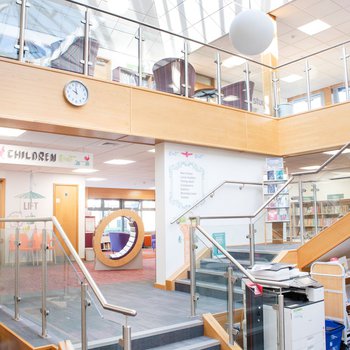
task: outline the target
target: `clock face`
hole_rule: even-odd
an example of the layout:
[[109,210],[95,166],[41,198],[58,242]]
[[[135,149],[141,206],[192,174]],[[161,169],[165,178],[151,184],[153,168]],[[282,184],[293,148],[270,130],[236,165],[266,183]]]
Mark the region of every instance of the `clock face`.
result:
[[64,94],[66,98],[72,105],[77,106],[81,106],[85,104],[87,102],[88,98],[88,90],[86,86],[81,82],[76,80],[71,80],[73,81],[68,82],[65,87],[64,90]]

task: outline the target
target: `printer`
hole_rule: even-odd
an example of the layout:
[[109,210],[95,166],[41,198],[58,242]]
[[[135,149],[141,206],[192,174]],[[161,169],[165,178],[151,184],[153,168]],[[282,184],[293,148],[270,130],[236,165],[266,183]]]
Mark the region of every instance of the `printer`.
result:
[[[323,286],[311,278],[308,273],[302,272],[293,265],[276,263],[254,265],[249,271],[260,283],[254,285],[247,279],[241,280],[244,292],[244,310],[246,318],[246,324],[244,328],[244,348],[251,350],[278,350],[278,334],[279,324],[284,324],[284,350],[303,350],[307,349],[320,350],[325,350],[325,327],[324,294]],[[278,295],[283,294],[284,306],[283,323],[279,320]]]

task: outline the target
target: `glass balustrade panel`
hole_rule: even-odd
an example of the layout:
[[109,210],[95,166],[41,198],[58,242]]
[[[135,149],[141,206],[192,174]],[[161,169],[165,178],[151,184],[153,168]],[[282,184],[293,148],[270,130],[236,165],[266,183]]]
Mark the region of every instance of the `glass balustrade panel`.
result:
[[25,61],[42,66],[78,73],[83,73],[84,45],[85,45],[84,32],[85,8],[62,0],[51,0],[47,1],[33,0],[27,11],[27,20],[25,34]]
[[[143,70],[145,79],[152,81],[154,86],[150,86],[157,90],[181,96],[185,96],[185,71],[184,48],[184,40],[176,36],[161,32],[147,27],[143,27]],[[191,65],[189,65],[188,70],[189,84],[191,87],[189,90],[189,96],[193,95],[195,87],[195,76],[196,78],[195,68]]]
[[278,96],[278,108],[277,117],[283,117],[304,112],[308,110],[307,101],[305,98],[306,90],[305,63],[304,61],[299,61],[282,67],[276,70],[276,77],[278,80],[277,84],[279,93]]
[[274,109],[274,95],[272,81],[272,69],[265,67],[253,62],[249,62],[249,80],[254,84],[251,88],[250,105],[251,103],[251,111],[260,114],[269,115],[273,115]]
[[[337,47],[312,56],[308,59],[310,68],[310,81],[311,103],[311,109],[316,109],[326,107],[338,102],[344,102],[345,89],[344,66],[342,47]],[[304,95],[299,98],[305,97]]]
[[[118,18],[114,16],[95,11],[91,11],[91,17],[92,25],[90,33],[94,44],[90,46],[90,62],[94,63],[90,68],[94,67],[93,76],[97,78],[114,81],[120,83],[135,86],[139,86],[138,67],[138,24]],[[142,79],[142,86],[148,86],[148,83],[152,84],[151,80],[149,81]]]
[[216,81],[217,67],[216,63],[217,57],[217,51],[211,48],[191,42],[189,42],[189,47],[190,53],[188,57],[189,59],[189,65],[194,68],[195,72],[195,76],[194,87],[190,86],[189,87],[191,93],[190,96],[200,101],[211,103],[218,103],[218,94]]
[[21,7],[16,1],[12,0],[1,1],[0,10],[0,56],[14,59],[18,59],[19,39],[19,35],[20,15]]

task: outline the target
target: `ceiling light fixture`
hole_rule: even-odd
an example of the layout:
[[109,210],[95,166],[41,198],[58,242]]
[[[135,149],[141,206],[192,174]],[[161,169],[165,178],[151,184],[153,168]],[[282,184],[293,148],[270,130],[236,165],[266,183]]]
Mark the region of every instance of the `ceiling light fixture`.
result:
[[136,162],[132,160],[117,159],[113,159],[105,162],[104,162],[105,164],[118,165],[125,165],[130,164]]
[[303,79],[303,77],[299,75],[295,74],[291,74],[285,77],[280,78],[280,80],[281,80],[288,83],[296,82],[297,81]]
[[17,137],[21,135],[27,131],[25,130],[18,129],[12,128],[0,127],[0,136],[11,137]]
[[305,170],[316,170],[321,166],[319,165],[314,165],[310,166],[301,167],[298,169]]
[[247,60],[237,56],[232,56],[232,57],[226,59],[222,61],[222,66],[226,67],[227,68],[232,68],[232,67],[241,65],[245,63],[246,61]]
[[227,102],[231,102],[236,101],[239,99],[237,96],[233,95],[229,95],[224,97],[223,96],[223,101]]
[[[339,153],[339,150],[333,150],[331,151],[326,151],[322,153],[324,154],[331,155],[335,155],[338,151]],[[350,153],[350,149],[347,149],[343,150],[342,154],[345,154]]]
[[99,182],[107,180],[106,178],[90,177],[92,178],[86,178],[86,181],[97,182]]
[[148,152],[153,153],[155,153],[155,149],[154,148],[149,150],[148,151]]
[[309,35],[313,35],[330,28],[330,25],[318,19],[317,19],[297,28],[299,30]]
[[231,41],[234,47],[243,54],[248,55],[256,55],[261,53],[269,47],[273,39],[274,33],[274,26],[270,17],[264,12],[258,10],[248,9],[250,10],[243,11],[238,14],[231,23],[229,35]]
[[85,174],[92,173],[100,171],[96,169],[82,168],[77,168],[79,169],[75,169],[71,171],[75,173]]

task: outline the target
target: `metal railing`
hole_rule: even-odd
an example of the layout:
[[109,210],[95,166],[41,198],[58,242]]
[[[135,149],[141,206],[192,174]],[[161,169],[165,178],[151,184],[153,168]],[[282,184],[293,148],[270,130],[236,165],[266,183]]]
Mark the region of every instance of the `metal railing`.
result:
[[[81,284],[81,338],[82,350],[87,350],[87,319],[86,310],[90,303],[87,298],[87,287],[90,286],[101,305],[104,309],[118,313],[127,316],[135,317],[137,313],[135,310],[111,304],[107,302],[104,296],[73,246],[56,217],[33,218],[0,218],[0,223],[32,223],[43,222],[45,226],[42,232],[42,293],[41,297],[42,301],[41,314],[42,312],[42,337],[47,337],[47,321],[48,311],[46,306],[47,292],[47,262],[46,255],[48,247],[46,239],[46,222],[52,222],[71,255],[75,261],[84,276],[84,280]],[[19,310],[20,297],[19,284],[19,267],[20,263],[19,256],[20,245],[21,245],[18,225],[15,230],[15,276],[14,319],[18,321],[20,317]],[[122,337],[123,347],[124,350],[131,350],[131,327],[128,325],[123,325]]]
[[[328,165],[340,156],[350,145],[350,143],[347,143],[316,170],[293,173],[289,180],[283,186],[252,214],[243,215],[221,216],[196,216],[190,217],[190,279],[191,316],[195,316],[198,297],[196,293],[196,252],[197,246],[195,243],[195,233],[197,229],[213,246],[217,248],[228,261],[234,266],[248,279],[252,282],[267,286],[278,288],[289,287],[286,283],[267,280],[263,280],[256,278],[246,269],[224,248],[208,233],[206,232],[200,224],[201,220],[232,219],[249,219],[249,241],[250,267],[254,265],[255,261],[254,257],[255,253],[255,235],[253,219],[257,217],[263,210],[267,209],[269,204],[279,195],[298,177],[299,179],[299,198],[300,214],[302,219],[303,208],[302,203],[302,188],[301,177],[305,175],[312,175],[320,173]],[[278,316],[279,320],[278,325],[278,345],[280,350],[284,350],[284,330],[283,323],[284,313],[283,309],[284,297],[281,289],[278,295]],[[234,343],[233,333],[234,327],[233,320],[234,320],[232,307],[228,307],[228,324],[230,345]],[[233,297],[233,289],[231,284],[236,280],[229,271],[227,275],[229,284],[228,291],[228,305],[232,305]],[[212,191],[194,204],[191,208],[192,209],[210,195]],[[182,216],[191,211],[188,210],[171,222],[176,222]],[[222,187],[226,181],[214,188],[214,191]],[[303,229],[300,234],[304,234]],[[232,183],[236,183],[234,180]]]
[[[263,63],[222,48],[178,34],[132,19],[104,10],[92,5],[87,4],[74,0],[64,0],[68,3],[85,9],[84,32],[84,47],[83,58],[81,62],[83,65],[83,74],[88,76],[91,62],[89,62],[90,28],[92,24],[90,18],[90,14],[92,11],[131,23],[139,25],[136,36],[138,43],[138,51],[137,56],[138,67],[137,71],[138,81],[138,85],[142,87],[143,67],[144,60],[143,55],[143,28],[147,28],[183,40],[184,66],[185,77],[184,82],[184,96],[189,97],[188,60],[189,53],[188,44],[190,42],[215,51],[215,55],[213,55],[213,61],[216,65],[216,74],[215,72],[217,103],[222,104],[223,99],[221,94],[222,84],[222,76],[221,69],[222,61],[219,54],[229,55],[246,60],[245,65],[242,71],[242,79],[245,83],[245,89],[247,108],[248,112],[252,110],[252,104],[249,85],[250,79],[250,70],[249,63],[258,65],[262,69],[266,69],[270,70],[272,93],[270,104],[268,109],[270,115],[276,116],[281,116],[280,109],[280,81],[276,74],[283,68],[305,59],[305,93],[308,111],[311,109],[311,92],[310,70],[309,59],[319,54],[327,52],[338,47],[342,47],[343,75],[343,80],[339,76],[339,81],[344,81],[346,96],[346,101],[349,101],[348,62],[349,55],[347,54],[345,45],[349,43],[350,40],[345,41],[301,58],[279,65],[274,66]],[[25,46],[27,11],[30,11],[26,0],[22,0],[17,2],[21,7],[19,19],[18,56],[19,61],[25,61],[25,53],[27,48]]]

